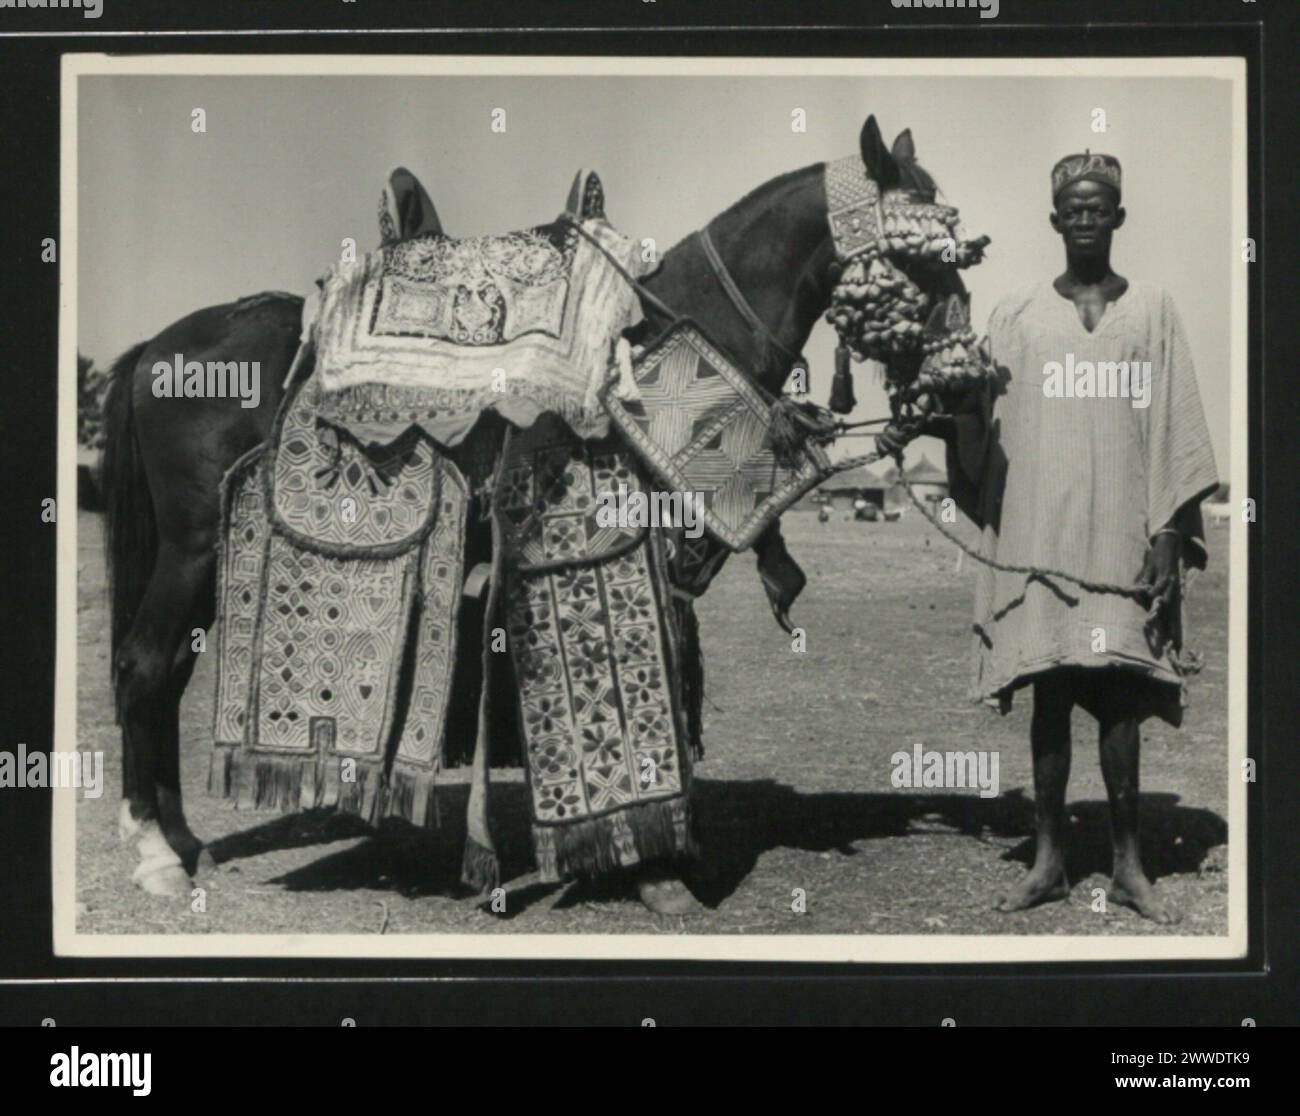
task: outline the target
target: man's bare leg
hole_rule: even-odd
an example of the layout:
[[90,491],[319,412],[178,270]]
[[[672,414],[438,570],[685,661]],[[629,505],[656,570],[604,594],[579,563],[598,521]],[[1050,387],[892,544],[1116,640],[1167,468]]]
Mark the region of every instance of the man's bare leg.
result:
[[1101,724],[1099,729],[1100,763],[1109,799],[1113,854],[1113,878],[1109,900],[1131,906],[1144,916],[1163,925],[1174,921],[1173,913],[1156,894],[1154,887],[1142,869],[1139,852],[1138,821],[1140,739],[1139,722],[1130,718]]
[[1046,901],[1067,898],[1069,891],[1064,858],[1065,798],[1071,759],[1070,718],[1074,700],[1068,676],[1050,672],[1034,684],[1033,709],[1031,731],[1037,825],[1036,850],[1033,865],[1020,883],[997,902],[996,909],[1007,912],[1028,908]]

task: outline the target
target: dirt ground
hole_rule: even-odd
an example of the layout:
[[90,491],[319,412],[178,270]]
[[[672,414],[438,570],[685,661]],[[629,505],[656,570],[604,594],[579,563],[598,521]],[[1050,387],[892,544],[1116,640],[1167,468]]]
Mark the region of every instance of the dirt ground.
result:
[[[1110,859],[1107,814],[1092,721],[1075,712],[1068,900],[1007,916],[992,909],[996,896],[1024,872],[1033,850],[1027,699],[1005,717],[966,701],[973,570],[913,512],[900,523],[818,523],[811,513],[788,513],[784,535],[810,580],[793,617],[807,632],[807,652],[798,655],[772,619],[749,554],[733,557],[699,607],[706,662],[706,756],[697,769],[695,804],[705,856],[692,882],[708,913],[689,919],[654,916],[619,886],[544,887],[531,874],[525,788],[517,771],[495,774],[494,809],[508,890],[507,914],[494,915],[457,883],[467,787],[457,772],[444,794],[442,831],[428,833],[394,821],[373,834],[357,821],[320,812],[288,816],[240,812],[205,792],[212,723],[213,656],[204,656],[182,707],[182,767],[188,817],[219,863],[203,914],[192,913],[188,901],[150,898],[129,881],[136,853],[116,840],[121,750],[108,687],[108,627],[100,517],[83,511],[79,521],[79,746],[105,750],[106,794],[77,807],[77,926],[82,933],[576,933],[1169,934],[1122,906],[1095,913],[1091,891],[1107,884]],[[1149,721],[1142,732],[1142,835],[1146,868],[1182,916],[1174,934],[1224,934],[1227,926],[1226,813],[1227,530],[1211,527],[1211,563],[1190,594],[1189,642],[1206,657],[1181,731]],[[1000,796],[985,800],[972,791],[896,789],[889,756],[919,743],[926,749],[994,750],[999,755]],[[796,887],[806,894],[806,914],[791,911]]]

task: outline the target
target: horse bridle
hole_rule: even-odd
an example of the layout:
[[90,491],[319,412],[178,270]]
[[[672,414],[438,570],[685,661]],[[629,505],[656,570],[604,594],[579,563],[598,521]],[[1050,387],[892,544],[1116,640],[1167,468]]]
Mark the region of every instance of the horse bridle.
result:
[[[733,307],[760,345],[759,357],[763,356],[762,348],[770,347],[793,365],[807,366],[802,354],[795,353],[782,343],[756,313],[735,282],[718,253],[706,226],[695,234],[712,273]],[[670,322],[682,321],[684,317],[651,292],[642,281],[630,274],[611,252],[577,220],[567,213],[561,215],[561,219],[568,220],[575,230],[601,252],[620,275],[637,293],[640,297]]]
[[807,366],[802,353],[795,353],[782,343],[756,313],[730,274],[713,241],[707,225],[694,234],[715,278],[734,309],[750,329],[758,347],[765,345],[775,350],[792,366],[798,365]]
[[[719,254],[706,226],[695,234],[711,270],[732,306],[750,329],[756,341],[775,350],[794,367],[809,367],[802,353],[795,353],[782,343],[756,313],[730,274]],[[637,292],[638,296],[670,323],[683,320],[683,316],[648,289],[641,280],[631,274],[605,245],[582,226],[581,222],[566,213],[560,218],[567,221],[603,255],[619,275]],[[833,424],[834,433],[845,435],[848,431],[891,422],[890,416],[851,423],[840,421]],[[843,264],[838,256],[831,266],[832,279]],[[832,427],[826,426],[822,433],[831,433]],[[844,374],[837,367],[837,375]],[[764,355],[760,347],[759,358]]]

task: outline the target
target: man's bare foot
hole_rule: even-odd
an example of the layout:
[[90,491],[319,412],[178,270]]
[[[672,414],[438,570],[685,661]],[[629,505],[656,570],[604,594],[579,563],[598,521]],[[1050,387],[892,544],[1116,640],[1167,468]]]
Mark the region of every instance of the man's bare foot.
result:
[[1176,913],[1157,895],[1154,887],[1141,871],[1132,869],[1122,870],[1117,868],[1108,895],[1110,901],[1133,908],[1141,915],[1161,925],[1170,925],[1178,920]]
[[1055,865],[1045,870],[1032,868],[1018,885],[998,900],[994,908],[1004,913],[1027,909],[1045,902],[1068,898],[1069,888],[1063,867]]
[[704,908],[678,877],[662,870],[651,870],[640,875],[637,882],[639,897],[649,910],[659,914],[676,915],[703,914]]

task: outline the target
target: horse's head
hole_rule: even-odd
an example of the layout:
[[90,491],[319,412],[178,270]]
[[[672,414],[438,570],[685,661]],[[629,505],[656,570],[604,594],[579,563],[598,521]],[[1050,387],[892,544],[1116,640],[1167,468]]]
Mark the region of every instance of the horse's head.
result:
[[[950,295],[966,293],[958,271],[979,261],[986,239],[966,243],[957,234],[957,210],[936,201],[937,185],[918,163],[910,131],[904,131],[890,148],[884,142],[874,116],[863,126],[858,154],[781,175],[754,190],[673,249],[643,285],[669,307],[660,318],[688,310],[706,332],[766,389],[778,394],[817,320],[824,315],[841,335],[836,385],[847,387],[849,356],[885,362],[890,385],[911,381],[919,369],[921,330],[932,308]],[[851,410],[851,390],[833,392],[832,409]]]
[[894,390],[914,385],[925,357],[925,327],[936,307],[947,307],[952,298],[967,299],[960,271],[981,261],[988,237],[965,241],[960,234],[957,208],[937,202],[938,185],[918,163],[910,130],[905,130],[887,147],[873,115],[862,128],[859,154],[825,165],[827,209],[835,251],[834,282],[826,317],[840,336],[832,409],[844,412],[853,407],[847,360],[873,360],[885,365],[887,384]]

